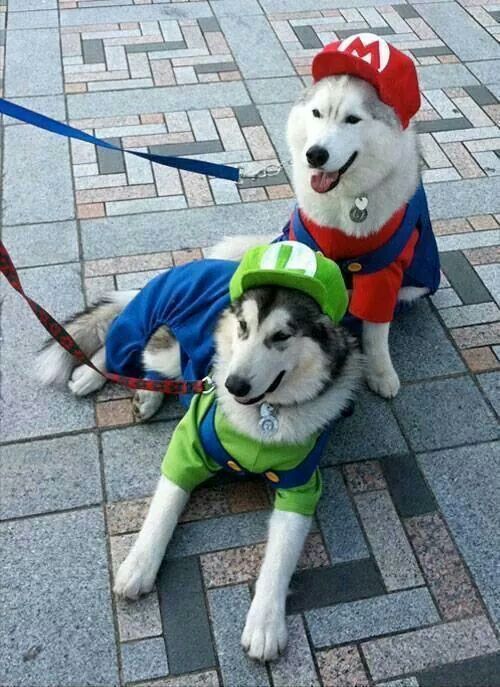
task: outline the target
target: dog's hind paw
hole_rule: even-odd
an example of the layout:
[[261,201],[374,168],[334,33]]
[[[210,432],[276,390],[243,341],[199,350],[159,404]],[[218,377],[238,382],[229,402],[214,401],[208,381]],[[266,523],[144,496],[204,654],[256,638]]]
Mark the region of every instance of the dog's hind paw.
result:
[[368,371],[366,374],[366,381],[371,390],[384,398],[392,398],[396,396],[400,388],[400,383],[399,378],[394,369],[388,370],[381,373],[377,373]]
[[85,365],[81,365],[75,369],[68,383],[68,386],[72,393],[77,396],[85,396],[103,387],[107,379],[91,368]]
[[114,591],[117,596],[130,599],[136,599],[141,595],[146,594],[152,590],[155,582],[156,571],[152,563],[146,559],[138,557],[131,552],[120,566],[116,575],[115,580]]
[[277,609],[270,607],[263,608],[258,604],[256,607],[254,602],[251,607],[247,617],[245,627],[241,639],[241,644],[250,657],[263,662],[277,658],[284,650],[287,644],[288,636],[285,614]]
[[150,418],[159,410],[163,400],[163,394],[160,392],[145,390],[137,390],[133,399],[133,413],[137,420],[142,421],[148,420]]

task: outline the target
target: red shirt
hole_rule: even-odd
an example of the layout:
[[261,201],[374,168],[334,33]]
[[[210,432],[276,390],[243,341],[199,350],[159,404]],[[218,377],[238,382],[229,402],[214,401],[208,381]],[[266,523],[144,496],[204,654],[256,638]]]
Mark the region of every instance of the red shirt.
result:
[[[372,274],[352,274],[352,290],[349,308],[350,313],[360,319],[376,323],[383,323],[392,321],[399,291],[401,287],[404,273],[412,261],[419,232],[415,229],[403,251],[394,262],[387,267]],[[406,210],[405,206],[392,215],[378,232],[363,238],[350,237],[338,229],[318,225],[301,212],[301,218],[307,230],[321,249],[325,256],[337,261],[357,257],[369,253],[383,245],[400,226]],[[292,225],[290,235],[294,238]]]

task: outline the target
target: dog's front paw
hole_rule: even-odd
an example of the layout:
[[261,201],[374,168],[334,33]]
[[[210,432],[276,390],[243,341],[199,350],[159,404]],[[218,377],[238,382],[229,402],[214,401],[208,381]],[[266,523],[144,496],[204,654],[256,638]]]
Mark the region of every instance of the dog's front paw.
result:
[[384,398],[392,398],[396,396],[400,388],[400,383],[399,378],[395,370],[393,368],[382,371],[367,371],[366,376],[367,383],[370,389]]
[[75,368],[70,380],[68,382],[68,386],[72,393],[77,396],[85,396],[101,388],[105,384],[106,380],[103,376],[91,368],[85,365],[82,365]]
[[162,403],[163,398],[163,394],[160,392],[145,390],[137,390],[133,399],[133,413],[137,420],[142,421],[148,420],[150,418],[158,411]]
[[152,590],[155,582],[156,571],[152,561],[148,560],[147,556],[141,556],[131,551],[127,557],[120,566],[115,578],[114,593],[121,597],[132,599],[137,599],[140,595],[148,593]]
[[274,660],[285,648],[287,643],[288,635],[284,611],[272,606],[261,604],[255,598],[247,616],[245,627],[241,639],[241,644],[250,657],[262,661]]

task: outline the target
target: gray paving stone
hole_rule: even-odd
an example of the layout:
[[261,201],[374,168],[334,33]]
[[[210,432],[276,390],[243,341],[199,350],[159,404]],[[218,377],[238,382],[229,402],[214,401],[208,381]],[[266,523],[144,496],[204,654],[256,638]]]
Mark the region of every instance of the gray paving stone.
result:
[[[489,105],[493,105],[497,103],[496,99],[489,90],[489,89],[482,85],[480,86],[470,86],[465,88],[466,92],[470,95],[477,104],[481,106]],[[498,64],[497,67],[500,67]]]
[[419,457],[419,462],[435,494],[457,544],[467,563],[477,584],[494,622],[500,628],[500,598],[498,594],[498,568],[500,564],[500,536],[498,522],[498,495],[500,488],[500,445],[496,443],[487,443],[474,446],[425,454]]
[[262,14],[262,9],[259,4],[258,0],[218,0],[212,4],[212,8],[215,15],[219,17],[223,16],[242,15],[247,15]]
[[274,687],[290,687],[290,685],[298,685],[306,687],[319,687],[319,681],[316,673],[315,666],[304,627],[304,622],[300,616],[292,616],[287,618],[288,626],[288,644],[282,656],[276,661],[271,664],[271,670]]
[[[431,215],[434,220],[468,216],[477,214],[494,213],[500,212],[500,177],[491,177],[447,182],[439,182],[427,185],[426,189]],[[442,241],[452,237],[439,237],[440,247]]]
[[332,563],[336,563],[369,557],[369,552],[340,471],[336,468],[329,468],[322,471],[323,491],[317,510],[317,516],[323,535],[324,541]]
[[484,30],[464,9],[454,2],[425,3],[419,5],[419,13],[441,38],[462,61],[500,58],[500,47],[493,37]]
[[50,685],[86,685],[109,687],[119,684],[108,572],[103,515],[97,508],[15,521],[0,524],[0,534],[3,559],[2,573],[3,599],[3,630],[1,634],[0,669],[1,684],[23,687],[46,687]]
[[493,322],[500,319],[500,310],[495,303],[488,302],[449,308],[446,309],[440,314],[446,326],[449,328]]
[[372,7],[383,6],[385,0],[261,0],[261,5],[266,13],[283,12],[295,12],[321,10],[326,9]]
[[0,447],[0,468],[2,484],[2,497],[0,507],[0,519],[5,519],[101,503],[102,495],[97,441],[95,436],[87,434],[36,442],[19,444]]
[[407,630],[439,622],[439,616],[428,589],[414,589],[333,606],[307,612],[305,617],[312,641],[316,648],[320,648],[350,642],[354,642],[371,637]]
[[419,687],[419,684],[416,678],[412,676],[413,677],[408,677],[397,680],[386,682],[380,683],[376,683],[381,687]]
[[299,77],[291,76],[289,77],[281,77],[262,79],[250,79],[246,80],[246,84],[250,92],[251,97],[256,104],[282,103],[294,102],[305,88]]
[[[301,44],[304,49],[321,49],[323,45],[316,32],[311,26],[294,26],[293,29],[299,40]],[[341,38],[340,32],[336,32],[338,33],[338,38]]]
[[472,128],[471,122],[464,117],[453,117],[455,118],[443,119],[439,119],[427,121],[422,121],[416,122],[416,129],[418,133],[424,133],[466,129]]
[[[466,66],[483,84],[498,83],[500,79],[499,75],[500,65],[500,59],[493,60],[487,60],[475,62],[468,62]],[[496,100],[495,102],[491,104],[496,104]]]
[[[498,436],[498,427],[494,417],[471,379],[466,376],[452,379],[431,381],[403,387],[393,403],[397,416],[413,448],[417,451],[429,450],[494,439]],[[435,411],[439,407],[439,414]]]
[[[64,95],[43,96],[11,98],[12,102],[27,108],[32,109],[54,119],[65,120],[66,116]],[[10,117],[2,116],[4,126],[16,125],[23,126],[30,126],[21,123],[17,120]]]
[[431,296],[431,300],[434,305],[437,309],[443,309],[451,307],[458,306],[462,304],[462,302],[457,293],[451,288],[440,288],[435,294]]
[[200,566],[198,557],[188,557],[165,561],[160,569],[157,583],[162,613],[165,640],[169,661],[170,671],[176,675],[215,667],[215,657],[211,637]]
[[350,417],[339,420],[334,429],[328,446],[322,460],[322,465],[338,464],[390,455],[406,453],[408,449],[406,443],[388,404],[367,390],[363,390],[356,399],[354,414]]
[[440,625],[392,637],[378,639],[362,644],[362,649],[372,676],[376,681],[407,673],[414,673],[430,666],[443,664],[454,661],[459,661],[483,654],[492,653],[498,649],[498,642],[486,618],[482,616]]
[[267,530],[269,514],[266,510],[256,513],[246,513],[183,524],[177,527],[171,542],[167,550],[167,559],[179,558],[222,549],[258,543],[267,540]]
[[223,145],[217,137],[217,140],[195,141],[197,142],[189,143],[165,144],[150,147],[150,152],[154,154],[165,155],[169,156],[172,155],[178,156],[187,155],[197,156],[204,153],[215,153],[223,151]]
[[198,19],[198,24],[203,33],[216,32],[220,32],[220,26],[216,18],[217,17],[210,17],[206,18],[202,18]]
[[6,127],[4,138],[4,174],[3,219],[5,224],[11,225],[72,219],[75,215],[68,142],[64,138],[51,135],[33,127]]
[[14,12],[23,12],[29,10],[50,9],[57,9],[57,0],[9,0],[8,7],[9,13]]
[[160,475],[161,462],[165,454],[167,446],[176,423],[172,421],[147,424],[103,432],[102,439],[106,492],[108,501],[114,501],[148,496],[152,494]]
[[233,111],[236,117],[240,127],[251,126],[257,126],[262,125],[262,120],[258,111],[255,105],[247,105],[245,106],[234,107]]
[[9,32],[7,39],[5,62],[5,97],[44,95],[63,93],[59,31],[54,28],[46,29],[29,29]]
[[[126,168],[125,167],[124,153],[121,151],[105,148],[98,146],[96,148],[98,168],[100,174],[115,174],[124,173]],[[119,138],[112,138],[110,139],[105,139],[110,143],[119,146],[122,144]]]
[[147,680],[162,677],[168,675],[168,668],[167,657],[163,638],[152,638],[123,644],[121,645],[122,667],[124,681],[127,683],[139,680]]
[[[266,17],[259,15],[252,15],[251,17],[228,15],[219,17],[221,27],[241,72],[245,78],[290,76],[296,74],[287,56],[272,29]],[[264,54],[266,59],[261,59]]]
[[164,10],[161,5],[156,4],[144,5],[115,5],[89,7],[61,10],[60,15],[61,27],[97,24],[156,21],[164,18],[168,11],[168,19],[194,19],[213,16],[208,2],[199,1],[186,3],[179,7],[174,3],[168,4],[168,10]]
[[235,62],[215,62],[204,64],[194,65],[195,72],[199,74],[230,71],[236,71],[238,68]]
[[393,591],[407,587],[416,586],[424,583],[416,560],[387,490],[359,494],[354,498],[367,536],[388,591]]
[[484,265],[478,266],[475,268],[481,279],[499,306],[500,304],[500,265],[498,264]]
[[484,687],[484,685],[493,684],[497,681],[497,677],[500,673],[500,653],[497,653],[470,659],[456,663],[448,664],[434,668],[431,668],[418,674],[418,682],[415,683],[415,687],[433,687],[438,684],[441,687]]
[[120,637],[121,641],[133,640],[162,635],[162,625],[158,597],[156,591],[153,592],[136,600],[132,601],[124,599],[115,598],[115,605]]
[[185,41],[170,41],[163,43],[154,43],[132,44],[124,46],[127,53],[150,52],[154,52],[172,50],[181,50],[187,47]]
[[286,128],[285,124],[292,106],[288,101],[287,103],[269,104],[259,105],[258,108],[274,147],[278,153],[278,156],[284,165],[289,175],[291,170],[290,155],[286,138]]
[[92,64],[105,63],[106,61],[104,50],[104,44],[102,39],[85,39],[81,41],[83,60],[85,64]]
[[490,246],[494,246],[500,238],[500,230],[492,230],[490,231],[477,231],[460,234],[437,237],[438,248],[441,254],[453,250],[460,250]]
[[412,54],[416,57],[436,56],[452,54],[452,51],[448,47],[444,46],[435,46],[437,47],[423,48],[414,48],[411,50]]
[[270,685],[265,666],[250,659],[243,651],[240,642],[240,638],[244,627],[246,615],[249,609],[251,600],[248,587],[243,584],[224,588],[210,590],[207,594],[215,641],[223,680],[226,685],[245,685],[245,687],[265,687]]
[[412,18],[419,18],[419,15],[415,8],[410,5],[405,4],[401,5],[395,5],[394,8],[401,18],[405,19]]
[[4,227],[2,238],[13,260],[17,267],[35,266],[55,263],[76,261],[79,257],[78,250],[78,240],[76,222],[72,221],[58,222],[10,227]]
[[496,371],[478,375],[477,379],[481,387],[498,415],[500,415],[500,372]]
[[83,247],[85,259],[94,259],[113,256],[114,247],[119,245],[121,254],[126,255],[177,249],[181,246],[212,246],[221,236],[248,233],[257,234],[279,232],[289,216],[294,202],[280,200],[236,205],[202,208],[117,217],[81,222]]
[[[370,27],[370,33],[378,35],[389,35],[393,36],[394,32],[391,28],[386,26],[387,27]],[[352,28],[350,29],[342,30],[337,30],[336,33],[339,39],[344,39],[355,34],[359,33],[359,29]]]
[[[96,112],[102,112],[109,116],[137,114],[137,102],[141,104],[141,114],[163,112],[168,108],[167,112],[203,108],[212,108],[250,104],[250,99],[242,82],[221,82],[221,83],[174,86],[162,88],[140,88],[125,92],[121,91],[114,91],[71,95],[67,97],[69,115],[71,119],[93,118]],[[192,3],[184,3],[182,7],[187,7]]]
[[294,573],[290,587],[291,593],[287,599],[287,614],[302,613],[309,610],[370,597],[378,596],[384,593],[384,584],[372,557],[336,564],[330,567],[323,567],[301,570]]
[[441,375],[464,371],[464,365],[432,310],[427,299],[422,299],[407,312],[403,313],[397,318],[391,328],[390,337],[390,347],[394,365],[402,381],[430,378]]
[[[88,428],[94,426],[94,411],[91,401],[73,397],[64,388],[44,387],[34,379],[35,359],[36,352],[48,335],[31,311],[29,307],[3,278],[0,283],[0,297],[3,301],[0,315],[3,340],[2,345],[2,394],[0,398],[0,416],[2,420],[1,442]],[[20,276],[26,292],[34,297],[58,319],[63,319],[83,307],[79,266],[72,264],[59,266],[56,271],[51,266],[20,271]]]
[[52,10],[29,11],[23,12],[14,12],[9,18],[9,22],[8,24],[9,30],[22,29],[52,28],[58,26],[58,12],[54,9]]
[[459,86],[477,85],[478,81],[464,65],[458,64],[448,64],[430,65],[417,67],[419,78],[420,88],[423,89],[449,88]]
[[381,463],[384,476],[387,482],[392,500],[400,516],[406,518],[433,512],[437,509],[433,494],[425,481],[413,455],[387,456]]

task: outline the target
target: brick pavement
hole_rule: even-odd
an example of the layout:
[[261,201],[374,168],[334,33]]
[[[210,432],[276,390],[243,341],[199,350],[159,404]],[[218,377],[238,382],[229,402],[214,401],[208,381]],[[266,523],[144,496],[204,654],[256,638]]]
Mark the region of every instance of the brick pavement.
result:
[[168,438],[181,412],[171,401],[149,425],[134,425],[128,391],[110,386],[92,398],[77,402],[63,390],[41,390],[31,378],[31,361],[44,334],[22,302],[2,284],[1,525],[5,617],[0,656],[0,684],[19,687],[70,687],[138,684],[144,687],[277,687],[390,685],[394,687],[500,687],[498,553],[500,549],[498,511],[500,461],[498,435],[500,344],[499,290],[500,196],[500,6],[497,0],[469,0],[386,4],[381,0],[225,0],[169,2],[137,0],[0,0],[0,63],[4,96],[129,147],[237,164],[250,173],[281,162],[281,173],[240,185],[182,173],[60,139],[7,120],[2,133],[3,193],[2,237],[19,265],[25,286],[61,318],[113,288],[138,288],[159,271],[202,255],[202,249],[224,233],[258,232],[281,227],[293,202],[283,124],[291,103],[309,79],[310,59],[322,44],[364,29],[384,35],[413,57],[421,78],[424,104],[416,118],[424,177],[442,257],[444,279],[437,294],[398,322],[393,333],[396,365],[404,382],[399,396],[389,403],[363,391],[354,415],[338,425],[324,459],[325,492],[289,597],[290,644],[284,657],[266,668],[250,662],[240,650],[239,636],[263,552],[270,496],[261,482],[235,483],[223,478],[193,495],[164,562],[155,591],[137,604],[114,600],[110,592],[113,576],[143,518]]

